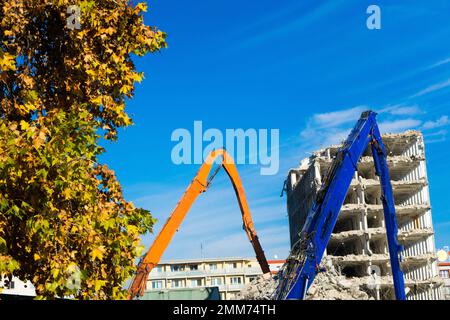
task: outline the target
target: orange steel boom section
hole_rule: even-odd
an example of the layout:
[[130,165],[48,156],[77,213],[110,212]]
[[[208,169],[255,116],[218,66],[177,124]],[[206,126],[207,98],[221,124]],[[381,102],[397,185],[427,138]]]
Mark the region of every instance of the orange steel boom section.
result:
[[[149,273],[159,262],[163,254],[175,233],[179,227],[190,208],[199,195],[207,190],[212,180],[222,166],[224,168],[232,183],[239,203],[243,221],[243,227],[254,249],[258,261],[264,274],[271,272],[263,250],[258,239],[254,226],[240,177],[232,157],[224,149],[218,149],[211,152],[186,190],[184,194],[153,243],[149,250],[139,264],[137,272],[129,289],[130,299],[141,296],[144,294]],[[213,174],[208,181],[208,178],[215,160],[222,155],[222,164]]]

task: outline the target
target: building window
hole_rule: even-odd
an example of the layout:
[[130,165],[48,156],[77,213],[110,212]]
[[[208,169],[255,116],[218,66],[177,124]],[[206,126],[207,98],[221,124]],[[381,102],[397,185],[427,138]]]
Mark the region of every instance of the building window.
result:
[[449,270],[440,270],[440,272],[439,272],[441,277],[444,278],[449,278]]
[[160,273],[162,272],[162,266],[157,266],[153,269],[155,269],[155,272]]
[[198,287],[202,285],[201,283],[201,279],[191,279],[191,287]]
[[217,277],[218,278],[212,278],[211,283],[214,286],[218,286],[222,285],[222,279]]
[[152,289],[162,289],[163,282],[161,281],[152,281]]
[[252,276],[248,278],[249,282],[252,282],[258,278],[254,276]]
[[183,287],[183,283],[182,280],[173,280],[172,283],[172,287],[175,288],[179,288]]
[[231,278],[230,279],[230,284],[234,285],[238,285],[242,283],[241,277],[233,277]]
[[198,270],[198,265],[189,265],[189,267],[190,271],[194,271]]
[[236,269],[237,267],[237,263],[235,262],[231,262],[233,263],[228,263],[229,268]]
[[171,271],[173,272],[177,272],[184,271],[184,266],[178,265],[172,265],[171,267]]
[[209,264],[209,269],[212,270],[217,270],[218,269],[217,264]]
[[10,283],[9,281],[8,288],[11,289],[15,289],[15,283],[16,282],[12,281]]

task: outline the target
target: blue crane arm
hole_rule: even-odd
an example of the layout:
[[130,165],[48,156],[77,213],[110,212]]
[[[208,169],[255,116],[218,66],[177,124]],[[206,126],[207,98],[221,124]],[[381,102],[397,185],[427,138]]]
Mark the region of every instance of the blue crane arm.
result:
[[396,218],[394,201],[386,158],[386,153],[376,121],[376,112],[366,111],[362,115],[342,146],[338,151],[329,171],[324,180],[306,220],[297,243],[293,246],[291,254],[287,262],[287,267],[280,275],[280,283],[275,296],[279,299],[303,299],[319,270],[319,266],[337,220],[338,215],[342,206],[357,167],[358,162],[369,144],[371,145],[375,166],[376,173],[379,177],[382,191],[382,200],[384,212],[391,266],[396,298],[401,301],[405,299],[404,277],[400,267],[400,255],[402,248],[397,241],[398,226]]

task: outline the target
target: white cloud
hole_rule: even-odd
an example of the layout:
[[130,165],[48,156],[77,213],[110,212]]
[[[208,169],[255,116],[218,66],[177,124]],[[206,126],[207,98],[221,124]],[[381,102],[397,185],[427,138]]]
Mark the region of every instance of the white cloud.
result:
[[401,115],[406,115],[410,116],[415,115],[422,114],[426,113],[424,111],[420,109],[420,107],[416,105],[411,106],[397,105],[393,105],[395,106],[390,106],[385,108],[378,112],[381,113],[388,113],[392,115],[403,116]]
[[370,109],[368,106],[357,106],[355,107],[349,108],[327,113],[314,114],[308,121],[305,129],[300,132],[300,137],[302,141],[302,146],[306,149],[318,149],[326,146],[339,144],[346,139],[351,130],[351,126],[354,125],[361,115],[361,113]]
[[350,127],[342,129],[338,128],[327,128],[313,127],[312,125],[308,125],[302,132],[301,130],[300,136],[304,143],[304,147],[308,148],[314,146],[314,149],[318,149],[326,146],[339,144],[346,139],[351,130]]
[[450,63],[450,57],[445,59],[444,59],[430,66],[428,69],[430,69],[443,65]]
[[422,122],[419,120],[409,118],[411,119],[404,119],[389,121],[385,121],[380,123],[379,126],[381,133],[395,133],[410,129],[416,129],[420,126]]
[[[305,128],[300,133],[300,140],[302,145],[305,149],[310,151],[342,143],[347,137],[362,112],[372,108],[365,106],[357,106],[332,112],[315,114],[310,117]],[[446,140],[446,132],[441,131],[435,132],[432,130],[445,126],[450,125],[450,116],[444,115],[436,120],[429,120],[425,122],[418,117],[426,113],[417,105],[411,105],[399,104],[384,107],[376,112],[379,113],[378,123],[381,133],[396,133],[408,130],[428,130],[427,137],[427,143],[441,142]]]
[[431,120],[424,123],[422,127],[424,130],[433,129],[445,126],[450,124],[450,120],[448,116],[447,115],[443,115],[438,119],[434,121],[431,121]]
[[433,139],[427,139],[425,136],[425,141],[427,145],[431,144],[438,143],[446,141],[446,136],[444,135],[439,138]]
[[424,95],[430,93],[446,88],[450,86],[450,79],[446,80],[446,81],[432,85],[422,90],[415,94],[410,97],[411,98],[419,97]]
[[357,120],[361,114],[363,112],[369,109],[368,107],[364,106],[358,106],[351,108],[333,112],[317,114],[314,115],[313,118],[314,123],[322,127],[327,127],[340,125],[346,123],[353,122]]
[[432,132],[427,132],[424,134],[426,143],[428,144],[442,142],[446,141],[447,131],[448,130],[438,130],[440,131]]
[[[306,128],[300,132],[300,137],[306,144],[315,146],[314,149],[339,144],[346,139],[353,126],[359,118],[362,112],[370,109],[370,107],[364,106],[358,106],[328,113],[314,114],[308,122]],[[416,129],[420,127],[422,121],[412,118],[401,119],[401,117],[407,115],[411,116],[423,113],[418,106],[397,105],[387,107],[378,112],[381,114],[388,114],[395,117],[393,120],[387,120],[379,123],[381,133],[395,133],[410,129]]]
[[430,133],[426,133],[425,136],[427,137],[431,137],[442,136],[447,134],[447,130],[438,130],[440,131]]

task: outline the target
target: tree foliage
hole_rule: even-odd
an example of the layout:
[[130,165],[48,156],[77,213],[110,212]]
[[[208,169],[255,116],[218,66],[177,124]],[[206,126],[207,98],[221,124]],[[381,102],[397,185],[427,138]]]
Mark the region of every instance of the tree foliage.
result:
[[[133,54],[139,56],[158,51],[166,46],[164,33],[153,27],[146,26],[143,20],[144,4],[133,5],[127,0],[88,0],[84,1],[48,0],[0,0],[0,242],[0,273],[31,280],[40,298],[71,297],[83,299],[118,299],[127,296],[122,288],[124,281],[135,271],[134,260],[141,254],[140,235],[152,230],[153,219],[148,211],[137,208],[123,198],[121,187],[112,170],[97,160],[104,150],[99,146],[100,132],[108,140],[116,141],[118,128],[133,124],[125,109],[125,100],[132,97],[135,83],[143,78],[143,74],[136,71],[132,58]],[[67,8],[76,4],[80,9],[81,28],[72,30],[67,24],[68,17]],[[74,272],[80,276],[79,285],[73,285]]]

